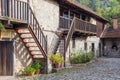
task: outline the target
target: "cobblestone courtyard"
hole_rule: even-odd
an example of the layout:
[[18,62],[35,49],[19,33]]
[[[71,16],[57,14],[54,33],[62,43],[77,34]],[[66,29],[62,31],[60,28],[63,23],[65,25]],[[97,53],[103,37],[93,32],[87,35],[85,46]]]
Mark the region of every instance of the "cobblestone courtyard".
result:
[[54,74],[50,74],[46,76],[40,78],[40,80],[120,80],[120,59],[118,58],[100,58],[99,60],[94,63],[90,65],[86,66],[88,67],[83,67],[75,69],[71,69],[63,71],[59,72],[61,73]]
[[[42,75],[32,79],[33,80],[120,80],[120,59],[118,58],[100,58],[95,62],[94,63],[87,65],[89,66],[76,68],[67,69],[63,70],[58,73],[55,73],[46,75]],[[19,80],[21,80],[20,78]],[[24,80],[26,80],[25,78]],[[28,80],[30,80],[29,78]]]

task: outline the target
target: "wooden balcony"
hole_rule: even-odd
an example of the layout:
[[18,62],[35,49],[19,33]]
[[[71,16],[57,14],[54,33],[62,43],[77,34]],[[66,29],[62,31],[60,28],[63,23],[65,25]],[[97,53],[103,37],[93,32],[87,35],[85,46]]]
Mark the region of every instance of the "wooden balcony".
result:
[[[88,22],[81,20],[77,18],[75,18],[74,22],[75,32],[78,32],[83,33],[96,35],[97,31],[97,26]],[[73,19],[63,18],[65,17],[60,17],[60,19],[59,28],[63,30],[69,30],[72,20]]]
[[27,24],[28,20],[28,16],[29,18],[28,14],[30,10],[29,9],[28,3],[22,1],[16,0],[0,0],[0,20],[8,21],[8,20],[13,23],[22,23]]

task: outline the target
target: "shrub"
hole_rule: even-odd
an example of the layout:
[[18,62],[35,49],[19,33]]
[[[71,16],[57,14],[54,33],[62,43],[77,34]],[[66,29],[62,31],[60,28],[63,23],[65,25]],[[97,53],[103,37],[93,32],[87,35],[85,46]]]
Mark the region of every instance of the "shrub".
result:
[[64,61],[61,55],[59,54],[61,53],[57,53],[55,54],[49,54],[48,56],[53,63],[60,63]]
[[88,57],[91,59],[95,56],[94,52],[90,51],[89,53],[88,51]]
[[26,74],[28,71],[28,73],[35,72],[35,69],[31,66],[27,66],[25,70]]
[[89,51],[91,52],[79,51],[77,52],[79,53],[76,53],[72,54],[71,59],[70,57],[71,63],[76,64],[89,62],[94,56],[94,52]]
[[42,63],[40,61],[36,61],[34,62],[33,62],[32,66],[31,64],[32,68],[33,68],[37,70],[38,69],[40,69]]
[[29,76],[34,75],[35,72],[38,71],[38,68],[39,70],[42,64],[40,61],[36,61],[34,62],[30,65],[25,68],[24,70],[20,70],[20,73],[23,75],[28,75]]

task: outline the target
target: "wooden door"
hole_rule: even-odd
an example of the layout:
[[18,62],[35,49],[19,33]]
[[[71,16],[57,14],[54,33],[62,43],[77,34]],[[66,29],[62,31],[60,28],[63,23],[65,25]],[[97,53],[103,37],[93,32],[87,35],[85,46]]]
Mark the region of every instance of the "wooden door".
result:
[[11,41],[0,41],[0,76],[12,76],[13,74],[13,51],[14,47],[13,46],[13,42]]

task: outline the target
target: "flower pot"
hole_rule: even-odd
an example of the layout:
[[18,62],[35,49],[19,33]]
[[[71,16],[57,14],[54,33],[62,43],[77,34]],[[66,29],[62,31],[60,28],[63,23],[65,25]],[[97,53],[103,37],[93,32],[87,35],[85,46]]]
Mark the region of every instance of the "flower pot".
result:
[[40,69],[37,69],[35,72],[35,74],[40,74]]
[[63,63],[55,63],[55,66],[56,68],[60,68],[62,64]]
[[29,76],[33,76],[35,72],[26,72],[26,75]]

